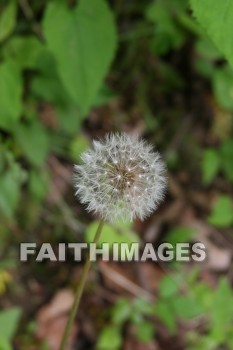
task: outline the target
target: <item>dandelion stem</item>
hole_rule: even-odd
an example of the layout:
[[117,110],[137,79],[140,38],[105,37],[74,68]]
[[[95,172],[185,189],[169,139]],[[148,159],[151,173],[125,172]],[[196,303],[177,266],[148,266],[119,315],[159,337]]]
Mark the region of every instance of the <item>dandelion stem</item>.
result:
[[[83,293],[86,282],[86,281],[91,265],[90,255],[89,255],[83,269],[79,284],[76,291],[73,305],[68,318],[67,322],[62,339],[59,350],[65,350],[66,348],[67,341],[76,315],[79,307],[81,298]],[[94,238],[93,243],[97,244],[99,240],[102,230],[104,224],[104,220],[101,220],[99,224]]]

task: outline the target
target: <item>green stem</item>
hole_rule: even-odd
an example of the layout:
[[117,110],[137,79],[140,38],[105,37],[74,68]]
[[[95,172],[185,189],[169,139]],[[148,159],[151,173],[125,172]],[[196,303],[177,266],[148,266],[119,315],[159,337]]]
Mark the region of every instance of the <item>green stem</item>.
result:
[[[76,315],[84,289],[88,273],[90,269],[91,265],[90,255],[89,255],[83,269],[79,284],[76,291],[73,305],[67,321],[67,322],[62,339],[59,350],[65,350],[66,348],[67,341]],[[104,224],[104,220],[101,220],[99,224],[94,238],[93,243],[97,244],[99,240],[102,230]]]

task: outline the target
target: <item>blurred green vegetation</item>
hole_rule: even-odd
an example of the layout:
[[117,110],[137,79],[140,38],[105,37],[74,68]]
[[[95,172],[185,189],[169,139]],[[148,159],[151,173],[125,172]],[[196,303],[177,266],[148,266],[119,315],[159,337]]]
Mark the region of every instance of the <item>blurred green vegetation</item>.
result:
[[[76,267],[70,261],[55,267],[45,264],[38,266],[32,262],[26,265],[18,261],[19,243],[27,241],[51,243],[90,240],[96,223],[74,199],[72,184],[72,164],[79,161],[80,154],[90,145],[92,139],[111,131],[138,132],[156,145],[165,158],[170,176],[179,183],[178,198],[186,203],[203,223],[223,236],[232,250],[233,204],[232,193],[233,171],[233,140],[232,136],[233,102],[233,71],[226,59],[232,64],[232,42],[233,4],[228,0],[223,4],[216,0],[191,0],[191,9],[188,0],[66,0],[53,1],[37,0],[0,0],[0,258],[0,294],[2,298],[0,316],[0,350],[19,349],[47,349],[46,340],[38,345],[35,328],[37,310],[64,285],[74,286],[75,282],[69,272]],[[223,278],[226,271],[213,276],[206,268],[216,283],[208,284],[201,271],[191,267],[188,276],[183,265],[176,265],[176,271],[164,276],[158,284],[158,294],[153,302],[139,297],[129,298],[119,295],[117,301],[106,305],[107,311],[99,316],[101,326],[95,342],[88,340],[85,349],[113,350],[122,349],[128,331],[141,343],[146,344],[161,338],[161,323],[170,337],[183,337],[182,345],[173,349],[203,350],[233,349],[232,317],[233,313],[232,273]],[[158,231],[170,242],[194,241],[198,231],[183,224],[175,215],[172,220],[164,219]],[[129,242],[145,239],[137,236],[148,226],[118,224],[119,227],[108,226],[101,240],[111,243],[118,241]],[[166,205],[174,203],[176,190],[170,190],[161,213],[166,215]],[[179,324],[191,320],[189,329],[181,332]],[[35,279],[43,291],[30,289]],[[206,199],[195,201],[194,191]],[[27,305],[28,296],[35,293],[31,298],[31,305]],[[180,286],[185,279],[185,289]],[[166,348],[161,341],[160,349]],[[159,222],[160,210],[156,217]],[[188,194],[184,201],[184,192]]]

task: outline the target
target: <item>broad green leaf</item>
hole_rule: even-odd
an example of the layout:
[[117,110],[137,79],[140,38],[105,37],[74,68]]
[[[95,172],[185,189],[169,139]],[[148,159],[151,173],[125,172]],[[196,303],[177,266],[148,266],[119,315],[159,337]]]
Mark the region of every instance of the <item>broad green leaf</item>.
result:
[[76,7],[69,8],[65,2],[52,2],[48,4],[43,23],[45,37],[49,48],[54,55],[58,66],[58,71],[68,91],[74,100],[79,106],[83,114],[86,114],[94,102],[98,91],[109,68],[114,56],[116,48],[116,30],[112,14],[105,0],[80,0]]
[[6,130],[11,130],[14,126],[16,121],[20,116],[22,109],[21,97],[22,95],[22,88],[23,84],[21,74],[19,70],[16,65],[12,61],[8,61],[0,64],[0,97],[1,95],[0,104],[0,127]]
[[226,67],[215,69],[213,76],[213,86],[215,95],[218,102],[220,106],[228,110],[232,111],[233,109],[233,71],[230,67],[226,66]]
[[7,38],[11,33],[13,30],[15,26],[16,21],[17,9],[17,2],[13,0],[11,0],[3,10],[3,11],[0,15],[0,42]]
[[208,219],[209,222],[213,225],[219,227],[223,227],[223,228],[231,226],[233,223],[233,203],[230,197],[229,197],[225,195],[221,195],[218,199],[214,206],[212,211]]
[[232,36],[233,10],[233,4],[232,0],[226,0],[222,2],[218,0],[190,0],[191,5],[194,15],[197,19],[218,48],[230,62],[233,66],[233,45]]
[[202,166],[202,173],[203,183],[207,185],[208,184],[213,180],[217,173],[219,169],[220,165],[220,159],[218,153],[213,149],[208,149],[203,152]]
[[0,336],[0,349],[3,350],[12,350],[12,348],[10,342],[4,338],[5,337]]
[[119,350],[122,342],[122,338],[120,332],[120,331],[117,327],[113,326],[108,326],[106,327],[105,327],[100,335],[100,336],[97,343],[97,350]]
[[18,308],[16,307],[11,309],[5,310],[0,312],[0,338],[7,339],[5,340],[10,341],[14,335],[15,332],[17,328],[21,314],[21,310]]
[[45,160],[48,153],[49,147],[49,140],[48,135],[46,130],[41,123],[35,121],[29,124],[20,124],[14,129],[15,137],[17,142],[20,146],[23,152],[26,157],[33,165],[37,166],[41,166]]

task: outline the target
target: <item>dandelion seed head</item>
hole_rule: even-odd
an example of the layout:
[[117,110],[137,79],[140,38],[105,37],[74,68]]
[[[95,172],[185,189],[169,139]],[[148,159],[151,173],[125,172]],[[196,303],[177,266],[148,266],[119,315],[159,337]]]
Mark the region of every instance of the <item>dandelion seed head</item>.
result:
[[131,221],[137,217],[142,220],[151,214],[157,207],[163,198],[166,185],[165,167],[158,152],[154,152],[152,146],[144,141],[134,136],[123,133],[109,134],[102,140],[93,142],[93,148],[83,153],[80,165],[75,165],[75,182],[76,194],[79,198],[81,202],[87,205],[87,210],[92,211],[100,215],[104,219],[111,222],[122,220]]

